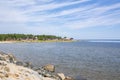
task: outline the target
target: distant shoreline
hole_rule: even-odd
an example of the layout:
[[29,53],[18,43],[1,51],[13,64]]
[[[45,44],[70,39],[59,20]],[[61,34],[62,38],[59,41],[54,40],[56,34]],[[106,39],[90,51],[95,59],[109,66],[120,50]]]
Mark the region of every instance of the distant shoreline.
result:
[[35,43],[39,42],[37,43],[46,42],[75,42],[75,40],[65,40],[67,41],[63,40],[44,40],[46,41],[38,40],[36,41],[32,40],[34,41],[24,40],[22,41],[0,41],[0,43],[24,43],[25,42],[29,43],[33,42],[31,43],[37,42]]

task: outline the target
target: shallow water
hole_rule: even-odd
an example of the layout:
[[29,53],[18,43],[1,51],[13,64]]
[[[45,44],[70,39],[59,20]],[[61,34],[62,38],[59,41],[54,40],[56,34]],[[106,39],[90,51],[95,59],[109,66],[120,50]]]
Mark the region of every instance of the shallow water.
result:
[[56,67],[56,71],[58,72],[62,72],[66,74],[77,78],[77,79],[84,78],[88,80],[120,80],[120,43],[104,42],[65,42],[57,42],[52,43],[1,43],[0,46],[0,51],[6,52],[8,53],[12,53],[16,56],[21,60],[26,61],[30,61],[36,66],[42,66],[46,64],[54,64]]

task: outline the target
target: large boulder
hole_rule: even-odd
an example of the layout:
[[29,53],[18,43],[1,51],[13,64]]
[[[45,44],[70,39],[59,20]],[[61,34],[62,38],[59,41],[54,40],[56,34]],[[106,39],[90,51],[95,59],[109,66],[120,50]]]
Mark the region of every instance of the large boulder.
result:
[[62,79],[60,80],[65,80],[66,77],[65,76],[63,73],[57,73],[57,75]]
[[55,66],[51,64],[48,64],[43,67],[43,68],[48,71],[53,72],[55,72]]

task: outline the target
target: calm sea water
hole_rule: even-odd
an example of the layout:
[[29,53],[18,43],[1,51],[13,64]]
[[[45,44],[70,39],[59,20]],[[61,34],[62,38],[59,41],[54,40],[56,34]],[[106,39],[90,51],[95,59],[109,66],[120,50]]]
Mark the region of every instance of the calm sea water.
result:
[[16,56],[21,60],[25,61],[29,61],[33,63],[36,66],[42,66],[46,64],[54,64],[56,67],[56,71],[58,72],[62,72],[68,75],[79,78],[84,78],[88,80],[120,80],[120,43],[106,42],[65,42],[57,42],[52,43],[1,43],[0,46],[0,51],[2,51],[8,53],[12,53]]

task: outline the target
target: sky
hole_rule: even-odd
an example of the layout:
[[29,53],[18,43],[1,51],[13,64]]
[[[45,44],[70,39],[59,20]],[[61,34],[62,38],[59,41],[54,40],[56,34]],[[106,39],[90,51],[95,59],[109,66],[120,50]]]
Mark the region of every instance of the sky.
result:
[[120,39],[120,0],[0,0],[0,34],[15,33],[17,33],[22,34],[20,33],[29,34],[38,34],[43,35],[41,34],[51,35],[55,35],[65,37],[65,36],[70,37],[72,37],[76,39]]

